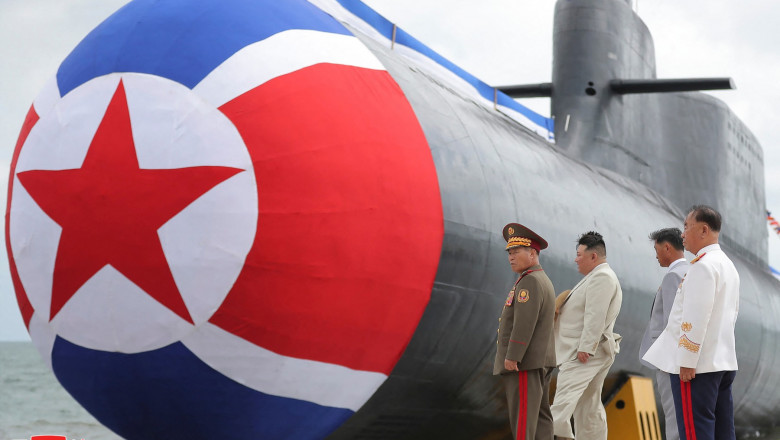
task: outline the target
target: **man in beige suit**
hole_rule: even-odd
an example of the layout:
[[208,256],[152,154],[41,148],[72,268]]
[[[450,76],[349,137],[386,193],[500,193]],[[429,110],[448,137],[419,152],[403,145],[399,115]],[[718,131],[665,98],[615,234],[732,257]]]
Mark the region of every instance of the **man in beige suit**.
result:
[[560,439],[574,439],[570,419],[574,415],[574,428],[577,438],[585,440],[607,440],[606,414],[601,401],[603,382],[619,348],[620,336],[612,331],[622,303],[622,292],[618,279],[606,261],[606,247],[602,236],[596,232],[589,232],[582,235],[578,241],[576,262],[580,273],[586,275],[569,293],[562,302],[554,327],[557,364],[559,368],[556,392],[551,410],[554,421],[554,434]]

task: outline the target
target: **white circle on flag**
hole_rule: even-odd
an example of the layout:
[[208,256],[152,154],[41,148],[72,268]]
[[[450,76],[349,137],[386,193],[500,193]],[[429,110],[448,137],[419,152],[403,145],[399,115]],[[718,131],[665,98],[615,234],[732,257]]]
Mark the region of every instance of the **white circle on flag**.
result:
[[[70,92],[43,114],[30,132],[20,152],[15,172],[9,223],[11,248],[21,282],[36,314],[47,321],[55,334],[86,348],[131,353],[152,350],[180,340],[209,319],[222,303],[240,274],[255,237],[258,216],[257,187],[251,157],[237,129],[221,112],[181,84],[153,75],[130,73],[116,73],[93,79]],[[158,236],[175,282],[194,324],[188,322],[153,298],[110,265],[104,266],[76,291],[54,318],[50,319],[53,273],[61,229],[40,207],[20,183],[17,174],[28,170],[60,170],[80,168],[120,79],[124,85],[138,164],[141,169],[170,169],[209,166],[231,167],[243,170],[207,191],[158,229]]]

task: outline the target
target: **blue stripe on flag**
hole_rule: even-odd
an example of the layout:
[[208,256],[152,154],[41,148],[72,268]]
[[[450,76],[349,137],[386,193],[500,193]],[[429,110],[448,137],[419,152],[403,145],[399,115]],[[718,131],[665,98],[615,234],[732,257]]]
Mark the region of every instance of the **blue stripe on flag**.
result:
[[[494,97],[495,88],[485,83],[437,53],[430,48],[413,37],[398,26],[395,41],[424,55],[453,73],[473,86],[483,98],[492,101],[496,100],[497,104],[514,110],[523,115],[535,124],[550,132],[554,132],[554,120],[543,116],[524,106],[502,92],[498,92]],[[388,20],[359,0],[337,0],[343,7],[364,21],[389,40],[393,38],[393,23]]]
[[120,9],[91,32],[62,63],[57,74],[58,85],[62,96],[91,79],[114,72],[132,72],[153,74],[173,80],[191,88],[221,63],[243,47],[288,29],[305,29],[351,35],[340,23],[305,0],[135,0]]
[[248,388],[230,379],[208,366],[179,342],[157,350],[133,354],[97,351],[78,346],[57,336],[52,353],[53,369],[59,381],[73,397],[103,424],[125,439],[182,439],[203,438],[226,439],[323,439],[353,414],[351,410],[321,406],[310,402],[268,395]]

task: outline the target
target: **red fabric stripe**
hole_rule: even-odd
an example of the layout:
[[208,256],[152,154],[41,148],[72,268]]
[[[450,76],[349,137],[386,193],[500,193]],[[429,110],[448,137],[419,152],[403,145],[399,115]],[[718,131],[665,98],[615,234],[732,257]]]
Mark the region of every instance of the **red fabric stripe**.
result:
[[684,431],[685,440],[688,440],[689,436],[689,428],[690,424],[689,415],[690,406],[687,400],[686,383],[681,380],[680,383],[680,387],[682,410],[685,433]]
[[10,218],[10,209],[14,185],[15,169],[21,149],[33,127],[40,118],[33,106],[31,106],[25,119],[14,151],[10,168],[10,173],[8,186],[7,201],[5,220],[5,236],[12,281],[15,289],[17,299],[24,323],[29,328],[29,323],[34,312],[33,307],[20,280],[14,257],[11,251],[10,232],[9,222]]
[[[441,199],[434,162],[424,134],[408,101],[391,76],[385,71],[322,63],[269,81],[219,107],[240,131],[253,161],[258,185],[258,226],[256,238],[233,288],[209,322],[280,355],[341,365],[358,370],[390,373],[408,344],[429,301],[439,261],[444,232]],[[381,304],[382,320],[369,312]],[[384,258],[374,258],[380,250]]]
[[684,420],[685,432],[686,440],[696,440],[696,436],[694,423],[691,394],[691,386],[690,382],[681,382],[681,393],[682,409]]
[[691,382],[687,382],[687,387],[686,391],[687,393],[687,399],[689,404],[690,430],[690,440],[696,440],[696,436],[694,419],[693,412],[691,392]]
[[526,440],[527,420],[527,415],[528,411],[527,406],[527,402],[528,398],[527,393],[527,371],[519,371],[519,410],[516,440]]

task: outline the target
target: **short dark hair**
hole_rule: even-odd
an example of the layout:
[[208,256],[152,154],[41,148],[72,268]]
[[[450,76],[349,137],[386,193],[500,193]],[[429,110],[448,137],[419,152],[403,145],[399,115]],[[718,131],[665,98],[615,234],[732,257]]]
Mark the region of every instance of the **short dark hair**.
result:
[[649,235],[649,239],[659,244],[662,243],[668,243],[673,246],[676,250],[680,251],[684,251],[683,240],[682,242],[681,232],[679,228],[663,228],[665,229],[660,229],[653,232]]
[[581,245],[585,246],[586,250],[595,252],[602,257],[606,257],[606,246],[604,241],[602,235],[597,232],[593,231],[589,231],[581,235],[578,240],[578,246]]
[[689,210],[689,215],[694,212],[694,219],[698,222],[706,223],[712,231],[719,232],[722,224],[722,219],[720,213],[710,206],[704,205],[694,205]]

